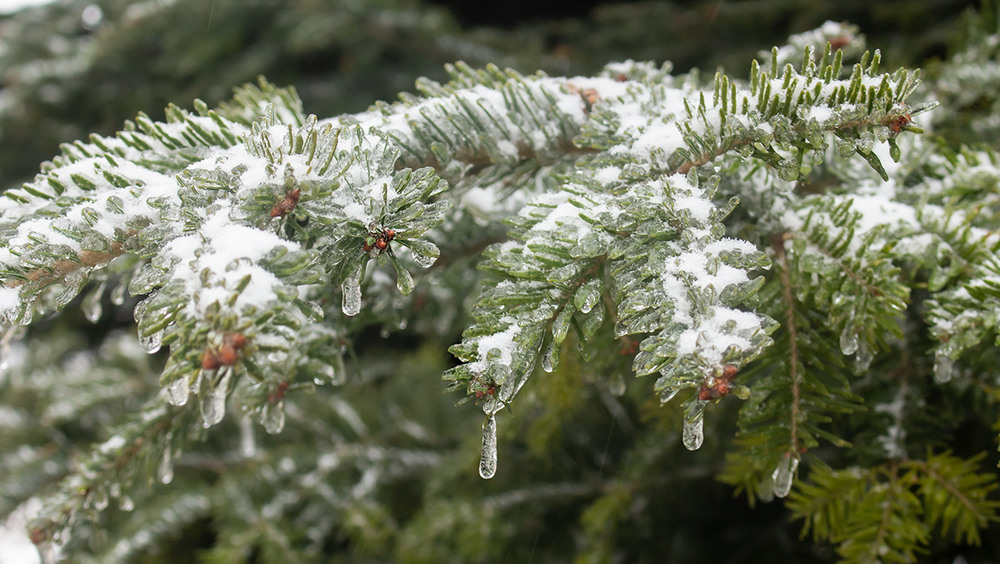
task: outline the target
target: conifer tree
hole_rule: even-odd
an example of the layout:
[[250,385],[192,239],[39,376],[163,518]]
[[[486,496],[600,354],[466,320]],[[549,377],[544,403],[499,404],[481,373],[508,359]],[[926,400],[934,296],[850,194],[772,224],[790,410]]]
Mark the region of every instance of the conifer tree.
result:
[[[368,561],[634,561],[643,556],[688,558],[730,548],[685,545],[686,519],[732,542],[748,542],[759,530],[711,507],[734,491],[757,513],[776,506],[793,517],[806,540],[783,555],[848,562],[904,562],[979,545],[997,547],[996,443],[999,285],[997,191],[999,173],[990,108],[997,97],[987,70],[997,63],[997,12],[986,9],[968,22],[968,43],[922,84],[918,70],[886,70],[854,26],[829,22],[747,62],[748,71],[675,73],[669,63],[615,61],[593,76],[562,77],[454,62],[445,81],[420,79],[415,90],[361,112],[321,118],[307,113],[295,89],[261,80],[238,88],[229,101],[167,107],[163,121],[141,113],[118,132],[66,143],[32,180],[0,195],[0,493],[0,517],[34,498],[44,503],[29,532],[47,561],[61,554],[79,562],[174,561],[195,555],[209,562]],[[78,316],[99,328],[88,337],[57,321]],[[783,547],[749,547],[746,554],[779,556]]]

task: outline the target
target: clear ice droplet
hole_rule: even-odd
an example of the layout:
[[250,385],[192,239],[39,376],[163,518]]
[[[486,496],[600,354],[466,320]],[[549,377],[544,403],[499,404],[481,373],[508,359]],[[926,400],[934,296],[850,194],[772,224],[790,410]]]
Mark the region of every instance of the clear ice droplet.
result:
[[855,356],[854,363],[856,371],[860,373],[868,370],[875,356],[870,347],[865,343],[861,343]]
[[112,290],[110,296],[111,301],[114,305],[118,306],[122,306],[125,300],[126,296],[127,285],[123,284],[117,284]]
[[269,402],[264,405],[261,414],[261,422],[268,434],[280,434],[284,428],[285,422],[284,400],[280,400],[276,402]]
[[174,472],[174,464],[173,455],[169,443],[164,450],[157,472],[159,479],[162,484],[168,484],[173,480]]
[[403,295],[409,295],[412,291],[414,287],[414,282],[411,274],[404,268],[401,265],[396,268],[397,274],[397,290]]
[[943,384],[948,382],[953,378],[955,370],[955,365],[954,361],[946,351],[938,350],[935,354],[935,358],[933,367],[934,375],[934,379],[937,384]]
[[46,540],[36,546],[41,564],[56,564],[60,560],[58,551],[56,549],[56,544],[51,540]]
[[134,501],[131,497],[126,495],[119,498],[119,507],[122,511],[129,512],[133,511],[135,507]]
[[704,403],[693,398],[686,403],[683,425],[682,438],[685,448],[692,451],[699,449],[703,442],[704,436],[703,424],[704,424]]
[[345,315],[350,316],[355,316],[360,312],[361,306],[360,272],[347,278],[342,285],[343,291],[343,299],[342,310]]
[[11,371],[11,355],[12,353],[10,343],[13,336],[13,331],[9,329],[0,330],[0,383],[4,382],[8,377]]
[[147,336],[139,335],[139,344],[144,351],[149,354],[154,354],[160,350],[162,343],[163,331],[162,330],[153,333]]
[[484,479],[491,479],[495,475],[498,461],[497,450],[497,435],[496,420],[494,415],[490,415],[483,425],[482,454],[479,469],[480,476]]
[[542,368],[547,373],[552,373],[558,364],[559,358],[559,347],[554,346],[553,344],[549,344],[542,358]]
[[794,480],[794,476],[799,462],[798,456],[792,456],[791,453],[785,453],[772,475],[774,494],[776,497],[783,498],[789,494]]
[[702,444],[704,439],[703,430],[703,419],[699,418],[692,421],[685,419],[683,426],[683,441],[685,448],[691,451],[698,450]]
[[187,377],[183,376],[167,384],[168,401],[171,405],[178,406],[182,406],[186,404],[190,395],[190,386]]
[[[225,404],[227,396],[229,384],[232,376],[232,370],[226,369],[222,377],[216,385],[204,391],[200,398],[200,407],[205,429],[220,423],[225,415]],[[203,373],[202,378],[208,378],[207,374]]]
[[244,416],[240,420],[240,450],[242,455],[247,458],[253,458],[256,454],[257,450],[256,445],[256,435],[254,426],[249,417]]
[[436,261],[438,257],[430,255],[417,252],[413,252],[413,259],[415,263],[419,266],[423,268],[428,268],[433,265]]
[[104,511],[109,505],[109,495],[106,489],[102,487],[96,487],[93,492],[93,496],[91,502],[91,506],[98,511]]
[[660,393],[660,401],[662,405],[670,401],[679,393],[680,389],[678,388],[667,386]]
[[320,371],[324,378],[316,380],[318,385],[327,384],[335,386],[343,385],[346,381],[347,374],[341,358],[338,355],[331,364],[323,364]]
[[840,339],[840,347],[843,354],[847,356],[852,355],[858,350],[859,344],[858,337],[852,327],[847,326],[841,334]]
[[97,323],[100,319],[103,313],[102,300],[105,290],[105,284],[101,283],[98,287],[91,291],[83,300],[81,304],[82,311],[87,320],[93,323]]

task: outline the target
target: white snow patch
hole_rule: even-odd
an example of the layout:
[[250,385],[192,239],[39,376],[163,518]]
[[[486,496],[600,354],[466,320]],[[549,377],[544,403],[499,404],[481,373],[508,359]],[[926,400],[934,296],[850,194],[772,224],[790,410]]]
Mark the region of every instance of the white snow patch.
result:
[[20,297],[18,288],[0,287],[0,317],[15,312],[20,305]]
[[621,167],[611,166],[606,166],[595,171],[593,178],[603,185],[613,184],[618,180],[622,172]]
[[2,0],[0,3],[0,14],[9,15],[17,12],[26,8],[42,6],[53,3],[56,0]]
[[513,353],[517,346],[515,338],[521,331],[521,327],[512,318],[506,317],[500,321],[511,324],[504,331],[480,337],[477,343],[479,360],[469,363],[469,368],[477,373],[484,370],[487,363],[486,359],[491,351],[498,350],[500,354],[497,363],[509,367],[513,359]]
[[[0,523],[0,564],[41,564],[41,559],[37,549],[26,533],[28,522],[41,511],[42,503],[38,498],[31,498],[19,506],[4,522]],[[54,547],[56,552],[58,557],[58,547]]]

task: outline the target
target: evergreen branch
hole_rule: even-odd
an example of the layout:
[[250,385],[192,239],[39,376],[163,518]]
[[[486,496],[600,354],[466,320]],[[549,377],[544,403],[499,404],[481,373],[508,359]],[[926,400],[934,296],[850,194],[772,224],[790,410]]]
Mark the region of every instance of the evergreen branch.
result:
[[116,430],[116,434],[87,454],[84,459],[77,461],[75,472],[63,479],[47,500],[42,515],[31,523],[31,539],[40,546],[62,541],[62,533],[81,515],[89,515],[93,518],[108,508],[113,497],[124,510],[134,506],[132,491],[159,467],[164,451],[173,448],[171,440],[175,433],[179,436],[187,431],[187,422],[183,416],[165,406],[159,398],[155,398],[130,421]]
[[405,96],[395,104],[378,104],[366,115],[361,116],[362,125],[382,127],[403,151],[405,165],[410,167],[433,166],[444,177],[453,182],[494,165],[512,165],[526,160],[549,164],[577,151],[571,142],[586,116],[585,101],[563,79],[552,79],[540,74],[533,77],[525,77],[511,70],[503,71],[492,64],[478,71],[461,62],[446,67],[453,80],[443,85],[426,79],[418,81],[418,88],[423,97]]
[[[66,286],[53,309],[60,309],[81,290],[92,270],[127,252],[151,256],[171,233],[162,222],[176,218],[177,186],[171,176],[215,150],[236,145],[246,129],[197,103],[201,116],[194,116],[174,106],[167,107],[167,122],[153,122],[142,114],[114,138],[91,136],[91,143],[63,144],[61,155],[42,168],[42,173],[20,190],[8,190],[0,201],[0,232],[4,233],[4,243],[0,249],[0,281],[4,286],[3,314],[8,323],[31,321],[29,307],[49,287],[61,282]],[[287,93],[262,82],[259,92],[287,98]],[[8,304],[8,299],[16,297],[20,305]],[[33,214],[41,214],[47,218],[40,223]]]
[[[752,65],[748,82],[718,72],[711,86],[648,63],[615,63],[593,78],[557,78],[455,64],[449,82],[418,81],[417,92],[365,112],[323,120],[304,115],[295,90],[249,85],[215,110],[196,100],[194,115],[171,105],[162,124],[141,115],[116,136],[68,144],[34,181],[0,199],[0,313],[6,327],[64,307],[91,281],[95,286],[82,305],[94,321],[107,283],[146,297],[134,309],[141,344],[147,352],[170,346],[158,381],[164,392],[133,412],[125,398],[150,395],[152,382],[85,373],[42,383],[41,413],[58,424],[92,411],[109,414],[111,439],[79,448],[77,468],[50,446],[94,443],[93,428],[30,436],[26,410],[10,410],[18,437],[0,443],[43,445],[36,457],[0,457],[13,498],[0,512],[41,491],[50,501],[34,532],[40,543],[78,535],[100,520],[135,546],[96,544],[98,555],[143,558],[146,546],[164,545],[168,530],[211,518],[214,536],[208,558],[309,561],[330,557],[332,537],[385,561],[397,550],[417,559],[438,549],[426,539],[459,538],[450,557],[474,558],[487,543],[514,544],[507,511],[531,501],[587,507],[580,525],[596,555],[612,558],[624,522],[671,478],[645,479],[678,442],[661,438],[667,426],[628,419],[634,405],[621,377],[626,361],[637,375],[657,375],[653,390],[662,405],[679,396],[684,447],[697,450],[705,437],[705,413],[730,393],[745,400],[723,478],[758,500],[789,495],[803,454],[814,458],[809,482],[799,482],[787,505],[818,541],[835,543],[846,561],[913,560],[937,534],[972,543],[997,519],[993,477],[976,472],[978,460],[928,453],[923,462],[898,454],[846,470],[834,470],[822,443],[845,446],[852,430],[882,416],[861,413],[861,400],[894,390],[893,430],[910,420],[904,396],[923,399],[922,354],[934,347],[941,376],[958,356],[979,346],[978,368],[995,360],[1000,271],[996,257],[995,152],[907,147],[903,132],[920,132],[911,117],[929,105],[908,105],[920,76],[915,72],[882,73],[877,50],[845,72],[843,47],[860,47],[853,30],[833,24]],[[580,361],[589,363],[605,406],[636,440],[616,483],[602,479],[610,437],[578,448],[602,465],[575,482],[552,478],[491,493],[449,496],[466,461],[443,456],[455,438],[396,413],[401,398],[413,398],[416,378],[400,378],[398,368],[438,373],[447,365],[426,351],[467,323],[444,378],[485,411],[480,476],[490,478],[497,471],[496,413],[513,402],[530,378],[548,376],[534,403],[551,408],[531,429],[530,455],[559,448],[558,419],[576,413],[592,379],[579,374]],[[147,512],[130,529],[121,517],[137,499],[154,511],[183,512],[158,529]],[[214,425],[212,447],[175,461],[192,478],[172,483],[175,458]],[[179,494],[156,504],[139,482],[157,474]],[[384,492],[433,490],[419,508]],[[924,314],[937,345],[929,345],[908,311]],[[433,402],[420,402],[438,425],[452,426]],[[397,353],[413,337],[429,344],[410,356]],[[220,426],[230,406],[238,406],[245,416]],[[284,438],[256,437],[252,420]],[[46,476],[20,476],[52,461]],[[379,382],[379,393],[346,384]],[[900,388],[895,370],[915,372]],[[713,462],[682,475],[716,471]],[[349,379],[344,354],[358,367]]]
[[114,522],[117,526],[120,520],[122,533],[117,542],[109,543],[105,549],[80,561],[97,564],[103,562],[122,562],[142,558],[154,552],[160,545],[175,542],[176,531],[194,525],[209,516],[211,508],[211,500],[207,488],[194,487],[183,491],[173,490],[157,492],[156,496],[139,498],[135,501],[136,507],[132,511],[116,513]]
[[984,457],[985,452],[968,459],[962,459],[952,456],[950,452],[935,454],[928,452],[925,460],[905,461],[907,465],[912,466],[924,478],[920,483],[919,490],[922,497],[928,528],[940,529],[943,536],[952,531],[954,540],[978,545],[981,541],[980,530],[1000,520],[1000,502],[989,499],[990,493],[996,490],[998,486],[995,475],[975,472],[977,467]]
[[778,265],[778,274],[780,279],[786,315],[784,328],[789,333],[789,377],[792,396],[789,429],[789,450],[790,456],[798,456],[798,452],[802,447],[798,441],[798,421],[800,414],[800,397],[798,368],[799,364],[799,343],[796,321],[795,302],[792,283],[788,271],[788,263],[784,248],[784,237],[776,237],[774,247]]
[[838,552],[845,562],[912,561],[916,553],[925,552],[932,531],[940,528],[943,535],[953,531],[955,539],[976,544],[980,542],[979,531],[999,519],[997,512],[1000,503],[987,498],[997,487],[996,476],[975,472],[982,455],[964,461],[948,453],[934,454],[928,451],[926,460],[909,459],[891,462],[865,470],[856,468],[837,470],[821,467],[813,468],[808,483],[799,483],[789,497],[787,504],[797,518],[804,519],[803,536],[811,531],[813,538],[838,544]]
[[884,561],[911,562],[928,541],[928,529],[920,517],[922,513],[919,499],[907,489],[905,480],[897,466],[891,464],[867,470],[851,469],[841,471],[819,468],[814,468],[810,475],[811,484],[799,484],[789,497],[787,505],[795,517],[806,519],[803,535],[811,528],[815,539],[836,543],[843,562],[871,563]]

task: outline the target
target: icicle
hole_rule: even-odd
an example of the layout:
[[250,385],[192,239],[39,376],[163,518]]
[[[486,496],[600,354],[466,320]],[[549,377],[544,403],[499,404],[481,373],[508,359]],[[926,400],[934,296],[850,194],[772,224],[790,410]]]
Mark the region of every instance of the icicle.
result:
[[542,367],[545,372],[552,373],[559,362],[559,348],[550,343],[548,346],[542,359]]
[[854,365],[857,372],[864,372],[868,370],[875,356],[871,349],[866,343],[862,342],[859,346],[854,361]]
[[91,507],[101,512],[109,506],[109,498],[107,490],[104,488],[99,486],[95,486],[92,492],[91,503],[90,502]]
[[253,458],[256,454],[257,450],[256,445],[256,435],[254,425],[248,416],[240,417],[240,450],[242,455],[247,458]]
[[933,369],[935,382],[938,384],[943,384],[949,382],[954,375],[955,369],[954,361],[950,356],[947,350],[943,349],[938,349],[935,354],[935,357]]
[[60,561],[60,560],[55,543],[51,540],[47,540],[35,545],[38,553],[41,564],[55,564]]
[[403,295],[409,295],[412,291],[414,287],[414,282],[411,274],[400,264],[398,260],[393,260],[397,276],[397,290]]
[[181,377],[171,382],[167,385],[168,401],[171,405],[178,406],[184,406],[188,401],[190,393],[190,386],[186,377],[181,375]]
[[704,436],[703,432],[704,414],[704,407],[706,403],[693,398],[686,403],[683,425],[683,442],[685,447],[689,450],[693,451],[699,449],[703,442]]
[[789,493],[792,486],[794,477],[799,461],[798,456],[792,456],[791,452],[786,452],[782,459],[774,471],[772,475],[774,495],[780,498],[786,497]]
[[112,304],[117,306],[121,306],[125,301],[127,286],[126,284],[118,284],[113,288],[111,292],[110,297]]
[[316,380],[317,385],[328,384],[335,386],[343,385],[346,381],[347,374],[341,357],[338,355],[332,363],[322,365],[321,372],[326,380],[318,378]]
[[207,383],[211,377],[203,370],[202,375],[203,381],[206,382],[205,389],[201,389],[200,404],[200,408],[204,427],[208,428],[222,421],[225,414],[225,404],[228,390],[228,386],[233,372],[230,368],[225,368],[222,378],[212,387]]
[[479,470],[480,476],[484,479],[491,479],[495,475],[498,461],[497,448],[497,432],[495,415],[491,414],[485,422],[483,426],[482,452]]
[[622,337],[630,333],[630,329],[627,323],[620,319],[615,323],[614,331],[616,337]]
[[624,395],[626,391],[626,382],[621,372],[615,372],[610,376],[608,383],[608,388],[611,394],[617,397],[620,397]]
[[840,339],[840,346],[842,353],[846,356],[853,355],[859,349],[859,341],[856,333],[851,326],[847,326],[841,334]]
[[361,306],[360,270],[353,275],[348,277],[342,284],[343,292],[343,299],[342,310],[345,315],[350,316],[355,316],[360,312]]
[[660,392],[660,398],[661,404],[667,403],[673,399],[677,394],[679,392],[679,388],[667,386]]
[[580,312],[586,314],[590,312],[600,299],[601,295],[600,290],[601,290],[600,281],[595,279],[586,283],[579,289],[574,298],[574,305]]
[[412,254],[414,262],[419,266],[423,268],[428,268],[434,264],[439,256],[420,253],[422,252],[413,251]]
[[86,282],[90,270],[81,268],[73,271],[66,275],[63,280],[65,287],[62,292],[57,295],[55,300],[57,305],[60,309],[64,307],[76,297]]
[[93,323],[97,323],[100,319],[103,313],[102,300],[104,294],[106,283],[102,282],[84,298],[81,304],[82,311],[87,320]]
[[148,354],[154,354],[160,350],[162,343],[163,331],[161,330],[153,333],[147,336],[139,335],[139,343],[142,349]]
[[11,367],[10,356],[11,358],[11,351],[10,342],[14,332],[12,329],[4,329],[0,335],[0,384],[6,381],[10,373]]
[[278,401],[265,404],[261,412],[261,421],[267,433],[272,434],[278,434],[282,432],[285,422],[284,399]]
[[170,440],[171,436],[169,433],[167,439],[167,444],[164,450],[157,472],[159,479],[162,484],[168,484],[173,480],[174,472],[174,467],[173,454],[171,449]]

